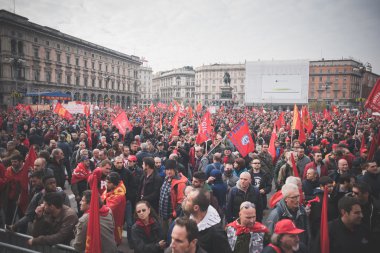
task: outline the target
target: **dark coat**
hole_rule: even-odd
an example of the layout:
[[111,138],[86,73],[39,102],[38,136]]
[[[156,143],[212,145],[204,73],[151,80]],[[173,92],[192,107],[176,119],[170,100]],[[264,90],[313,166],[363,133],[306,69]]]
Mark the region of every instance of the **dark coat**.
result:
[[[154,209],[157,213],[158,212],[158,208],[160,193],[161,186],[163,181],[157,171],[154,171],[147,179],[145,172],[144,175],[140,180],[139,187],[137,193],[137,201],[142,200],[148,201]],[[143,191],[141,190],[144,189]]]
[[257,221],[261,222],[263,217],[263,209],[261,196],[257,187],[250,185],[246,192],[242,191],[240,187],[240,182],[238,181],[236,186],[231,189],[228,196],[226,210],[226,218],[229,223],[233,221],[239,217],[240,206],[242,202],[249,201],[254,203],[256,207],[256,211]]
[[138,221],[133,225],[131,230],[132,232],[132,239],[134,246],[134,252],[137,253],[159,253],[164,251],[159,247],[158,242],[160,241],[164,238],[162,229],[159,223],[156,219],[154,219],[154,223],[150,226],[150,236],[148,237],[144,230],[144,229],[141,225],[140,226]]
[[217,224],[212,226],[206,229],[199,232],[199,236],[198,243],[206,252],[211,253],[228,253],[232,252],[228,242],[227,236],[220,222]]

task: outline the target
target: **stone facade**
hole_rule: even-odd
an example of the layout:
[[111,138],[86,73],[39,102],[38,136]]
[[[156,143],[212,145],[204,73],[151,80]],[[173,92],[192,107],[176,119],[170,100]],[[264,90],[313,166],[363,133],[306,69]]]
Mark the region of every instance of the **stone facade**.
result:
[[33,23],[26,18],[0,9],[0,105],[10,105],[18,103],[31,103],[46,102],[40,96],[34,97],[26,96],[31,93],[52,92],[61,92],[71,95],[73,100],[79,100],[99,104],[119,105],[125,108],[137,104],[140,96],[139,91],[140,81],[138,77],[141,61],[139,57],[118,52],[72,36],[51,28]]
[[200,102],[204,105],[219,105],[224,102],[221,100],[221,96],[222,92],[221,87],[225,85],[223,81],[224,76],[227,71],[230,75],[231,80],[230,85],[233,88],[232,93],[232,102],[237,105],[244,105],[245,72],[245,64],[214,64],[212,65],[204,65],[195,69],[195,84],[196,88],[195,93],[195,98],[196,102]]
[[153,101],[152,90],[152,76],[153,78],[152,72],[153,72],[151,67],[145,66],[141,66],[139,70],[139,79],[141,84],[139,105],[145,107],[145,106],[149,106]]
[[363,98],[367,98],[373,87],[379,77],[380,76],[372,72],[372,68],[370,64],[363,65],[361,62],[351,59],[333,60],[325,60],[323,59],[319,61],[310,61],[309,80],[309,103],[316,103],[325,102],[326,106],[332,104],[345,107],[356,106],[363,102]]
[[185,105],[195,105],[195,72],[193,68],[194,67],[186,66],[185,67],[171,70],[167,71],[162,71],[154,74],[153,79],[153,84],[152,88],[153,96],[153,102],[156,103],[160,102],[169,104],[174,100]]

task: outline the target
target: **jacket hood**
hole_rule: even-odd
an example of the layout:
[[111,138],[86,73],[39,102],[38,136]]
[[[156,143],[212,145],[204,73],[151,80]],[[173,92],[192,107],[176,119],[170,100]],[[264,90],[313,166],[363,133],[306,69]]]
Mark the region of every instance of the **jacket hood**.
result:
[[[221,222],[221,219],[216,209],[210,205],[209,204],[207,211],[206,216],[197,224],[199,232],[211,227]],[[193,215],[189,216],[192,217],[192,216]]]

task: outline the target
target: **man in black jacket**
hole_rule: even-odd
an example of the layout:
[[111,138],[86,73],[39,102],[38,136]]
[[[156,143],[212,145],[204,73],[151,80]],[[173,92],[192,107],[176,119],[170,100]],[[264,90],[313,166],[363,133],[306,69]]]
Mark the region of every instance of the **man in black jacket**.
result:
[[160,194],[160,190],[162,183],[162,179],[158,173],[155,169],[154,159],[151,157],[144,157],[143,160],[143,169],[144,173],[140,180],[139,186],[137,194],[137,201],[144,200],[149,202],[156,212],[158,212],[158,206]]

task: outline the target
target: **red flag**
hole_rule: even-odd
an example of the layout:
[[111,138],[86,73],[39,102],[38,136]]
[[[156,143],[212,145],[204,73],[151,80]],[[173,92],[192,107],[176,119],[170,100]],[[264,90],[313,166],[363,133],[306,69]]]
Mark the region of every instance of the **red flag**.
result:
[[272,161],[274,161],[276,158],[276,151],[275,142],[277,139],[276,126],[276,122],[273,127],[273,131],[272,132],[270,141],[269,146],[268,152],[270,153],[272,157]]
[[337,107],[334,105],[332,105],[332,111],[333,111],[335,115],[339,115],[339,111]]
[[293,174],[295,177],[299,177],[299,175],[295,160],[293,153],[292,151],[291,156],[291,160],[292,164]]
[[86,128],[88,135],[88,140],[89,148],[92,149],[92,136],[91,129],[87,120],[87,124]]
[[210,139],[211,139],[212,133],[212,124],[211,115],[209,111],[207,111],[203,116],[200,122],[199,121],[198,132],[196,139],[196,142],[198,145]]
[[85,105],[84,108],[84,113],[86,116],[87,117],[91,116],[90,115],[90,109],[89,105]]
[[159,130],[162,131],[162,113],[160,113],[160,117],[159,126]]
[[154,104],[152,102],[149,108],[150,112],[153,113],[154,113],[156,109],[155,108]]
[[328,221],[328,187],[325,187],[324,190],[324,195],[322,205],[321,219],[320,232],[320,241],[321,253],[329,253],[330,246],[329,244],[329,240]]
[[380,112],[380,78],[379,78],[376,83],[369,96],[365,104],[365,108],[369,108],[370,109],[374,112]]
[[88,253],[101,253],[100,227],[99,206],[99,195],[98,186],[97,188],[98,183],[97,176],[93,176],[92,178],[91,185],[91,193],[92,191],[91,197],[89,213],[89,217],[86,238],[86,248],[85,252]]
[[283,197],[281,190],[278,191],[272,195],[272,196],[269,200],[268,204],[270,208],[274,208],[276,205]]
[[295,103],[293,113],[293,120],[291,129],[293,130],[295,129],[300,130],[301,128],[301,120],[299,111],[297,106]]
[[188,106],[188,109],[189,119],[192,119],[194,115],[193,116],[193,111],[191,106]]
[[29,180],[28,176],[29,170],[34,165],[34,161],[37,159],[37,155],[34,149],[34,145],[31,145],[20,173],[17,177],[20,181],[21,190],[20,193],[20,200],[19,205],[20,209],[24,214],[26,210],[29,203],[28,194],[28,190]]
[[171,124],[173,127],[173,128],[172,132],[170,136],[177,136],[179,135],[178,124],[179,115],[179,111],[177,111],[177,112],[173,118],[171,122]]
[[169,108],[168,107],[169,112],[174,112],[174,109],[172,103],[170,103]]
[[299,134],[298,139],[300,143],[301,144],[306,141],[306,137],[304,129],[304,126],[302,120],[300,122],[301,126],[301,130],[299,130]]
[[303,106],[302,109],[302,118],[303,128],[307,130],[308,133],[311,133],[313,128],[313,125],[311,120],[310,117],[308,110],[306,106]]
[[361,143],[360,150],[361,153],[363,149],[366,149],[365,136],[363,132]]
[[54,108],[54,113],[55,113],[62,117],[63,118],[67,119],[68,120],[72,120],[73,118],[73,117],[70,112],[66,109],[58,102],[56,105],[55,110]]
[[32,106],[28,105],[24,107],[26,108],[25,109],[27,113],[31,116],[33,116],[33,112],[31,107]]
[[243,157],[247,156],[249,153],[254,151],[255,146],[252,138],[249,131],[248,123],[246,119],[244,119],[236,125],[231,131],[228,135],[228,137],[238,150],[242,156]]
[[276,120],[275,124],[278,130],[279,129],[284,125],[285,125],[284,112],[281,112],[277,120]]
[[377,149],[378,145],[380,145],[380,127],[377,134],[377,135],[378,136],[374,135],[371,141],[371,143],[368,154],[367,161],[372,161],[372,160],[374,156],[374,154]]
[[197,105],[196,111],[199,115],[202,110],[202,105],[200,101]]
[[324,119],[328,120],[329,121],[333,120],[332,119],[332,118],[328,110],[326,109],[324,109],[323,113]]
[[123,136],[124,136],[126,132],[126,128],[129,128],[127,129],[132,130],[132,126],[127,117],[125,112],[123,111],[113,120],[112,125],[116,126],[116,127]]

